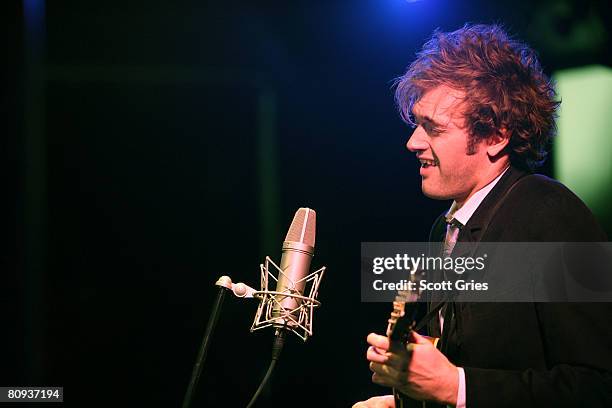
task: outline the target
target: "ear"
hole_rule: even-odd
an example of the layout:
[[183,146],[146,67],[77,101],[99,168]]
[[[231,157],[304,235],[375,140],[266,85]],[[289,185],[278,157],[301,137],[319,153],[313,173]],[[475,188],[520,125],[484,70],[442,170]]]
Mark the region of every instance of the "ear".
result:
[[487,140],[486,147],[487,155],[492,158],[497,157],[501,154],[508,144],[509,142],[509,135],[506,129],[503,128],[499,130]]

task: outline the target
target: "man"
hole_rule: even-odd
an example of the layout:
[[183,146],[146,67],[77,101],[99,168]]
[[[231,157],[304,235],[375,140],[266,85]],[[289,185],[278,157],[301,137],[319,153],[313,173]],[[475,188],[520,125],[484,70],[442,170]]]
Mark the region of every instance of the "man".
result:
[[[563,185],[546,177],[530,174],[531,169],[542,163],[554,129],[555,112],[558,106],[553,89],[540,67],[534,52],[524,45],[511,39],[499,26],[467,25],[452,33],[436,32],[397,84],[396,97],[402,117],[416,128],[407,144],[408,150],[416,155],[421,164],[422,192],[431,199],[454,200],[450,210],[435,222],[430,238],[452,246],[456,242],[590,242],[608,240],[585,205]],[[428,325],[430,334],[442,336],[440,350],[415,332],[405,354],[390,353],[387,337],[369,334],[367,356],[375,383],[390,387],[417,401],[427,401],[426,406],[488,407],[595,406],[612,406],[612,309],[609,304],[550,303],[448,303]],[[388,395],[357,403],[354,407],[394,407],[394,397]]]

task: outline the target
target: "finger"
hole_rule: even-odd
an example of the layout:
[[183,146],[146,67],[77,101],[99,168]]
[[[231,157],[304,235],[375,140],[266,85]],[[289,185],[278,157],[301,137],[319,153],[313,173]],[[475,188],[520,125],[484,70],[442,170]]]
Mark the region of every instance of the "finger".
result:
[[371,349],[376,353],[381,355],[385,355],[387,352],[387,350],[373,346],[370,346]]
[[396,387],[396,386],[395,382],[388,377],[377,373],[373,373],[371,379],[373,383],[383,386],[390,387]]
[[414,352],[417,347],[421,346],[420,344],[412,343],[408,343],[407,345],[406,343],[405,349],[409,356],[412,356]]
[[388,357],[383,353],[379,353],[375,347],[371,346],[368,349],[366,354],[367,360],[372,361],[370,362],[384,363],[387,361]]
[[396,354],[398,353],[386,353],[387,360],[383,363],[399,371],[403,372],[407,371],[408,365],[410,358],[410,354],[408,353]]
[[386,367],[385,364],[373,362],[370,362],[369,367],[372,372],[384,375],[388,372]]
[[372,346],[375,351],[379,354],[384,355],[387,351],[387,350],[380,348]]
[[370,369],[372,372],[381,376],[394,378],[392,379],[397,380],[404,377],[404,373],[402,373],[398,370],[386,364],[383,364],[371,362],[370,365]]
[[387,337],[375,334],[376,333],[370,333],[367,337],[367,342],[371,345],[380,349],[387,350],[389,349],[389,341]]
[[432,343],[425,337],[421,335],[415,331],[411,331],[411,342],[418,344],[425,344],[432,345]]
[[405,374],[385,364],[371,363],[370,367],[373,372],[372,381],[378,384],[393,387],[401,386],[404,381]]
[[373,397],[365,401],[361,401],[354,404],[352,408],[389,408],[395,406],[394,395],[386,395],[382,396]]

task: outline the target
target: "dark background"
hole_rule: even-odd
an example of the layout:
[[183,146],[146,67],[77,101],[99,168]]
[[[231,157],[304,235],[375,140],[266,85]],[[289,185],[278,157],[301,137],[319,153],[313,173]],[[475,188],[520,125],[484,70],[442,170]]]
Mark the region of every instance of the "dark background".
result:
[[[344,406],[387,391],[372,384],[365,357],[367,333],[384,331],[390,304],[360,304],[359,255],[361,241],[423,241],[434,217],[450,205],[421,196],[417,161],[404,147],[411,130],[401,122],[393,104],[391,81],[399,76],[434,29],[453,30],[468,22],[499,22],[540,51],[546,71],[594,63],[609,64],[609,12],[604,2],[476,1],[426,0],[414,3],[403,0],[336,1],[126,2],[29,1],[4,3],[5,57],[2,102],[5,124],[3,171],[7,177],[3,229],[7,237],[3,349],[0,385],[64,385],[66,406],[180,406],[216,292],[214,281],[223,274],[256,287],[264,255],[280,260],[280,246],[296,208],[306,205],[318,211],[317,246],[313,266],[329,266],[319,297],[323,305],[315,316],[315,335],[306,343],[290,338],[276,371],[257,406]],[[249,333],[256,302],[227,297],[204,369],[195,406],[245,406],[268,366],[272,334],[269,330]],[[584,43],[573,41],[577,25],[594,27]]]

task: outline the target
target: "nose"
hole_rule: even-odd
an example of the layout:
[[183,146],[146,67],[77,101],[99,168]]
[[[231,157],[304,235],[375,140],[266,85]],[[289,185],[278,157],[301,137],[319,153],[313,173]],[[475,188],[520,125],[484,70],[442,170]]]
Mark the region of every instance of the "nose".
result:
[[407,143],[406,146],[408,150],[414,153],[426,150],[429,146],[426,139],[426,134],[422,126],[418,126],[414,131]]

